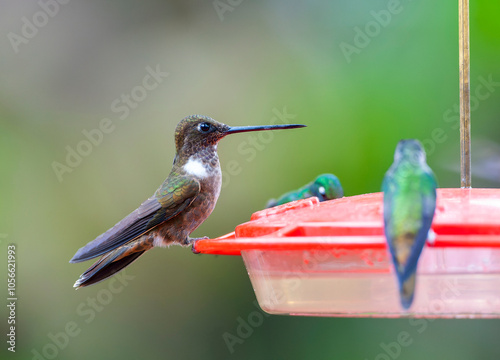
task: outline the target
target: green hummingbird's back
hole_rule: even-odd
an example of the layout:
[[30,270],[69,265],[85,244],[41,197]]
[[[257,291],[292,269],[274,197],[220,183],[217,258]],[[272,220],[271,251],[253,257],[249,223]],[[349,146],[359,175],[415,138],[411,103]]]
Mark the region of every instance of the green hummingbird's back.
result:
[[389,249],[391,253],[400,288],[401,302],[404,308],[409,308],[413,300],[415,284],[415,277],[418,260],[429,233],[436,206],[436,189],[437,185],[434,174],[425,161],[425,153],[420,143],[416,140],[403,140],[398,143],[394,158],[394,162],[386,174],[382,186],[384,197],[384,229]]

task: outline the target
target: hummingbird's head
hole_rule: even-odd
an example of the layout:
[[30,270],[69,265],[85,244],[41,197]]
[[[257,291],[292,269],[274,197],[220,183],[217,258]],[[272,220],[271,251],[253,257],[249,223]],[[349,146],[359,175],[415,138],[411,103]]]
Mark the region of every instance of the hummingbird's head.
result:
[[418,140],[414,139],[404,139],[400,140],[396,148],[394,159],[395,162],[404,161],[408,161],[412,164],[416,165],[425,163],[426,159],[425,151],[422,145]]
[[226,134],[230,127],[215,120],[209,117],[200,115],[193,115],[187,117],[180,121],[176,128],[175,137],[176,149],[178,153],[182,151],[189,153],[194,152],[201,148],[215,146]]
[[331,174],[322,174],[317,177],[313,183],[314,189],[313,191],[318,198],[322,201],[336,199],[343,197],[343,189],[339,180],[335,175]]
[[288,124],[280,125],[252,126],[231,127],[206,116],[198,115],[193,115],[187,117],[180,121],[176,128],[175,135],[176,150],[178,154],[181,152],[189,156],[204,148],[215,147],[220,140],[227,135],[235,133],[253,131],[257,131],[292,128],[304,127],[305,125]]

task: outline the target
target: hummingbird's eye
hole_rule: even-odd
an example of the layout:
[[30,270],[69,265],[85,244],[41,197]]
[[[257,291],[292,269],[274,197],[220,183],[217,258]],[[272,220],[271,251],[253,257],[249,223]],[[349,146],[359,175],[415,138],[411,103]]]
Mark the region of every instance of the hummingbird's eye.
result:
[[203,133],[208,133],[211,129],[211,125],[207,123],[203,122],[198,125],[198,130]]

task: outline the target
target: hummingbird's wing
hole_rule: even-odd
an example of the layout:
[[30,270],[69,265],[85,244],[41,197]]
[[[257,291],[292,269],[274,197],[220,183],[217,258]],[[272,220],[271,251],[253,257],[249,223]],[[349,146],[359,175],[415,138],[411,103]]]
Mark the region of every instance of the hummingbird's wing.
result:
[[436,206],[436,193],[437,183],[433,173],[423,173],[421,180],[420,192],[421,210],[421,225],[416,234],[413,248],[408,259],[407,273],[402,276],[409,276],[411,273],[411,269],[416,269],[417,263],[420,255],[421,249],[424,245],[428,237],[428,234],[432,225]]
[[162,223],[176,216],[190,205],[194,200],[200,191],[200,184],[195,178],[179,177],[172,181],[174,179],[167,179],[154,195],[140,205],[141,206],[118,223],[113,227],[83,247],[79,249],[70,262],[73,263],[84,261],[99,256],[112,250],[142,235]]

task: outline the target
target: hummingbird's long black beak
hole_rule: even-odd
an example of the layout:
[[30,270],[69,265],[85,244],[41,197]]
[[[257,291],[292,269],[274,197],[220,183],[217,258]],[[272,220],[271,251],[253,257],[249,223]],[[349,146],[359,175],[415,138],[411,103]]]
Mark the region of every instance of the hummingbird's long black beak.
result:
[[231,134],[243,132],[258,131],[270,130],[289,129],[306,127],[306,125],[296,124],[284,124],[280,125],[273,125],[253,126],[249,126],[231,127],[226,131],[225,132],[226,135]]

